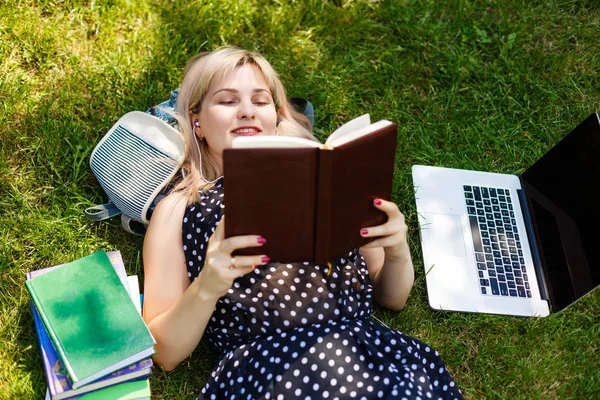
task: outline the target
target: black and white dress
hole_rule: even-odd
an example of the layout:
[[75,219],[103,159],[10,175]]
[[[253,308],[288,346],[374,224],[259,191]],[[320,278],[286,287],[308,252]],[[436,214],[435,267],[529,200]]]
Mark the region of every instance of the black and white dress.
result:
[[[287,399],[291,398],[312,399],[438,398],[446,399],[463,398],[436,351],[424,343],[400,333],[372,320],[372,288],[363,256],[356,250],[333,262],[330,274],[327,266],[304,263],[285,264],[273,263],[257,267],[254,272],[237,279],[227,295],[219,300],[205,332],[210,342],[222,352],[219,362],[202,390],[199,399]],[[224,213],[222,179],[197,202],[186,209],[183,222],[183,241],[189,279],[196,279],[203,265],[208,241]]]

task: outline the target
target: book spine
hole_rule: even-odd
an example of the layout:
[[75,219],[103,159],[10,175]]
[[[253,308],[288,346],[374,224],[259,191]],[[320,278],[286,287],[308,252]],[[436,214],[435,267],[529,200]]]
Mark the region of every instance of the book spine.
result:
[[332,190],[333,155],[333,150],[325,149],[321,149],[318,154],[316,209],[315,217],[314,252],[314,259],[316,264],[325,264],[330,261],[331,224]]
[[[30,301],[30,304],[34,321],[34,325],[38,339],[38,343],[40,348],[41,356],[48,386],[48,389],[52,397],[58,394],[58,385],[60,385],[52,369],[52,365],[50,361],[49,353],[52,352],[57,356],[53,348],[43,326],[43,323],[34,305],[33,301]],[[32,273],[28,272],[26,275],[26,280],[32,279]]]
[[47,332],[53,344],[55,349],[59,355],[67,372],[72,379],[73,383],[79,380],[78,379],[74,371],[67,358],[64,350],[56,336],[49,321],[40,304],[40,301],[35,292],[31,287],[31,281],[25,281],[26,287],[35,306],[38,311],[38,315],[39,315],[43,322]]
[[51,345],[48,337],[43,330],[43,323],[38,314],[32,301],[30,303],[34,320],[34,324],[36,331],[40,348],[45,373],[49,391],[50,391],[52,398],[58,394],[56,377],[52,369],[52,367],[48,353],[55,350],[49,348]]

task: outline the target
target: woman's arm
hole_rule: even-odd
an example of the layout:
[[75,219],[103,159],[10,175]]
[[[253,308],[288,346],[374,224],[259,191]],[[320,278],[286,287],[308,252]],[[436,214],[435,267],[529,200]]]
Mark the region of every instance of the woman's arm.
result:
[[198,289],[198,285],[190,284],[185,263],[182,240],[182,222],[186,204],[185,200],[172,194],[161,201],[154,212],[144,240],[143,254],[144,268],[144,318],[156,341],[154,361],[164,369],[170,371],[191,354],[201,339],[218,298],[203,295]]
[[376,240],[360,248],[361,253],[365,259],[374,288],[374,298],[380,305],[393,310],[399,310],[403,308],[408,298],[414,282],[414,269],[406,236],[407,230],[404,216],[399,210],[396,204],[382,200],[376,200],[374,205],[388,215],[388,222],[376,227],[365,228],[368,233],[360,233],[365,237],[378,237]]
[[204,265],[197,279],[191,285],[188,277],[182,239],[182,223],[186,205],[186,200],[178,195],[171,195],[161,201],[154,212],[145,237],[143,253],[144,263],[144,318],[157,343],[154,361],[164,369],[170,371],[193,352],[202,337],[219,298],[225,295],[237,278],[252,271],[254,267],[268,261],[266,255],[252,256],[237,256],[233,266],[231,253],[235,250],[241,248],[261,246],[265,240],[256,235],[240,236],[224,239],[224,216],[209,240]]

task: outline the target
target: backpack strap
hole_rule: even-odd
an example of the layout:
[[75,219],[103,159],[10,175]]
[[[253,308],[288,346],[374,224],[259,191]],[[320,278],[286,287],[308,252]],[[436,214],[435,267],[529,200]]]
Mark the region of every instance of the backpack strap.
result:
[[118,215],[121,214],[121,210],[118,209],[114,203],[110,202],[108,203],[102,204],[87,208],[83,211],[88,219],[94,221],[103,221]]
[[124,230],[129,233],[144,237],[147,229],[147,225],[128,216],[124,214],[121,214],[121,225]]
[[87,218],[93,221],[104,221],[120,214],[121,216],[121,225],[124,230],[132,234],[143,236],[145,235],[146,227],[143,223],[139,222],[124,214],[111,202],[99,205],[98,205],[85,209],[85,214]]

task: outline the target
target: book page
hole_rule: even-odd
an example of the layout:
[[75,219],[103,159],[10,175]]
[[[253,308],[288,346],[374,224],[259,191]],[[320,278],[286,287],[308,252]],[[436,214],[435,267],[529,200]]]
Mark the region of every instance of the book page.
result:
[[319,142],[304,138],[287,136],[274,136],[270,135],[268,136],[247,136],[234,138],[232,141],[232,148],[305,148],[309,147],[320,148],[324,146]]
[[127,284],[126,288],[128,289],[128,293],[138,312],[141,315],[140,293],[139,288],[139,281],[137,275],[127,276]]
[[333,145],[333,141],[337,140],[338,137],[341,137],[358,130],[368,126],[371,124],[369,114],[364,114],[344,124],[335,130],[328,138],[325,143],[327,145]]
[[338,136],[332,140],[328,140],[332,138],[329,138],[325,143],[333,147],[339,146],[367,135],[371,133],[375,132],[393,123],[387,120],[380,120],[380,121],[352,132],[349,132],[342,136]]

